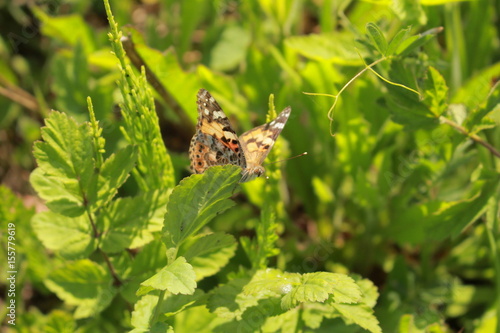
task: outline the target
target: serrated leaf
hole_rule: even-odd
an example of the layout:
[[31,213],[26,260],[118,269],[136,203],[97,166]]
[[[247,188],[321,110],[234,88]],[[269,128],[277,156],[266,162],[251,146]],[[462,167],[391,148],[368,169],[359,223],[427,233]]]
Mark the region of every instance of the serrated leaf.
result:
[[376,24],[372,23],[367,23],[366,28],[366,29],[368,36],[377,50],[383,55],[385,55],[387,50],[387,41],[385,37],[382,32]]
[[293,307],[300,303],[309,302],[323,302],[329,297],[330,293],[333,297],[334,302],[339,303],[358,303],[361,299],[361,290],[354,280],[346,275],[326,272],[319,272],[315,273],[307,273],[302,276],[302,281],[301,285],[296,286],[282,298],[282,307],[288,309]]
[[217,314],[218,317],[229,319],[233,319],[241,315],[245,309],[258,303],[258,298],[244,293],[243,288],[248,282],[249,278],[236,278],[221,286],[212,291],[207,303],[207,308],[213,313]]
[[269,296],[274,294],[283,295],[281,303],[283,309],[291,309],[300,303],[309,302],[324,302],[332,295],[334,302],[341,303],[355,303],[361,301],[361,292],[359,287],[354,280],[346,275],[326,272],[308,273],[301,275],[297,273],[283,273],[278,270],[269,270],[260,271],[255,274],[250,283],[246,285],[244,289],[245,293],[252,295],[257,295],[258,297]]
[[135,164],[138,154],[138,148],[130,145],[125,148],[118,151],[107,158],[102,165],[99,173],[98,182],[97,198],[96,206],[100,206],[104,205],[115,196],[118,190],[128,177]]
[[[315,327],[310,326],[311,321],[306,322],[305,315],[306,309],[294,309],[281,313],[271,312],[274,316],[267,318],[265,323],[260,330],[263,332],[299,332],[299,327],[303,327],[304,323],[310,328],[314,329]],[[276,309],[281,309],[280,303],[278,300],[276,303]]]
[[[255,306],[252,306],[245,309],[241,316],[241,320],[237,320],[237,324],[238,329],[243,328],[244,331],[250,331],[250,329],[257,329],[263,325],[264,325],[267,318],[276,316],[281,314],[286,311],[280,305],[280,299],[277,297],[270,297],[272,298],[260,299]],[[225,330],[220,331],[224,332]]]
[[356,280],[356,284],[361,288],[363,298],[362,302],[371,308],[372,308],[376,305],[379,294],[377,287],[375,286],[373,282],[367,279],[363,279],[359,280]]
[[131,325],[137,329],[141,329],[137,332],[143,332],[142,331],[147,332],[149,328],[150,320],[158,303],[158,295],[143,295],[134,305],[134,309],[131,315]]
[[188,262],[192,265],[195,271],[197,281],[199,281],[205,277],[215,274],[217,272],[228,263],[230,258],[234,256],[235,251],[237,247],[237,243],[233,236],[221,233],[215,233],[197,237],[190,241],[191,244],[188,248],[185,253],[181,251],[179,253],[185,257]]
[[448,88],[444,79],[440,73],[433,67],[429,67],[426,79],[424,85],[425,88],[424,93],[424,102],[428,105],[429,109],[435,117],[439,117],[441,115],[445,112],[447,108],[448,103]]
[[499,181],[499,177],[489,180],[485,183],[480,194],[476,195],[472,198],[451,203],[449,203],[442,209],[429,216],[425,221],[428,238],[435,240],[442,240],[448,237],[454,238],[459,235],[462,230],[475,221],[486,211],[489,198],[497,191]]
[[[387,97],[387,105],[393,116],[393,121],[405,125],[414,129],[424,127],[436,126],[438,123],[438,119],[434,113],[430,110],[428,105],[421,100],[419,95],[411,91],[391,85],[387,85],[387,87],[390,92]],[[416,89],[411,85],[415,84],[412,72],[400,61],[393,61],[391,64],[390,78],[392,82],[397,82],[411,88]]]
[[112,278],[108,271],[99,265],[87,259],[70,263],[65,266],[54,271],[49,275],[45,282],[46,286],[60,298],[68,304],[77,306],[74,316],[78,319],[94,316],[106,308],[110,303],[116,293],[116,289],[112,285]]
[[336,309],[342,315],[342,319],[348,324],[354,323],[373,333],[381,333],[382,331],[380,327],[377,318],[373,314],[373,310],[369,307],[363,304],[354,305],[344,304],[332,304],[332,307]]
[[87,123],[82,125],[77,125],[75,121],[65,114],[53,111],[45,121],[46,125],[41,131],[43,140],[35,143],[33,153],[39,166],[31,176],[31,183],[40,196],[47,201],[47,205],[51,210],[70,217],[75,217],[84,213],[88,198],[92,196],[92,192],[95,188],[94,162],[93,161],[94,155],[90,128]]
[[293,289],[301,284],[301,275],[297,273],[291,273],[283,272],[277,269],[267,269],[258,271],[255,273],[250,283],[245,286],[244,292],[249,295],[254,295],[258,297],[267,297],[273,295],[284,295],[292,291]]
[[77,179],[85,186],[89,181],[93,171],[93,152],[90,128],[87,123],[78,126],[75,121],[64,113],[52,111],[49,116],[45,121],[46,126],[41,128],[41,134],[43,141],[35,142],[33,153],[37,161],[38,166],[45,174],[62,178]]
[[33,228],[37,236],[46,248],[59,252],[59,254],[67,259],[85,258],[96,249],[97,245],[96,238],[93,238],[90,223],[85,215],[75,218],[66,217],[53,212],[42,212],[35,215],[32,219]]
[[139,296],[153,290],[165,290],[173,294],[185,294],[189,295],[194,293],[196,286],[196,278],[195,273],[191,265],[187,263],[185,258],[179,256],[175,261],[165,267],[152,277],[141,283],[141,287],[137,293]]
[[102,235],[101,242],[101,249],[106,252],[115,253],[127,248],[134,249],[145,245],[154,239],[153,234],[161,230],[169,194],[168,192],[155,191],[151,193],[142,193],[134,197],[121,198],[114,200],[108,208],[107,213],[99,215],[98,221],[100,225],[108,226]]
[[488,118],[488,116],[500,113],[500,93],[498,89],[495,89],[488,98],[487,102],[476,108],[469,113],[467,117],[463,123],[463,125],[471,134],[475,134],[482,130],[494,127],[496,124],[494,120]]
[[30,183],[41,198],[45,200],[48,208],[53,211],[69,217],[76,217],[80,216],[85,212],[85,208],[79,185],[76,179],[63,178],[55,176],[50,176],[44,173],[40,168],[36,168],[30,175]]
[[240,179],[241,168],[233,165],[227,165],[225,166],[218,166],[209,168],[204,174],[197,175],[193,175],[181,181],[179,185],[175,187],[170,197],[165,218],[163,233],[164,233],[163,240],[169,249],[176,247],[188,237],[192,235],[209,222],[213,217],[231,207],[234,203],[228,199],[234,191],[238,180]]

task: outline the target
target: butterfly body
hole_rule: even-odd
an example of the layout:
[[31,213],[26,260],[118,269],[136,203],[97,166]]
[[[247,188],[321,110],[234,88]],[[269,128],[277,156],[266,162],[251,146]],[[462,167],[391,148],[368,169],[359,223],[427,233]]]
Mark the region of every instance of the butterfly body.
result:
[[195,134],[191,141],[189,153],[192,173],[202,174],[209,166],[232,164],[242,167],[242,178],[239,182],[246,182],[261,176],[265,171],[262,164],[288,120],[291,110],[290,106],[286,108],[272,121],[243,133],[239,138],[230,125],[229,120],[213,97],[204,89],[200,89],[197,96],[198,112],[198,121]]

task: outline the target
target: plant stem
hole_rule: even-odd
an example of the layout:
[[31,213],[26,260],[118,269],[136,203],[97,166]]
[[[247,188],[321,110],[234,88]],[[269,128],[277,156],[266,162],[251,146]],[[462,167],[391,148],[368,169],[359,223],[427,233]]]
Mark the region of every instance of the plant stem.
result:
[[114,280],[113,285],[116,287],[120,286],[122,283],[115,270],[107,254],[103,251],[99,249],[99,250],[103,257]]
[[449,119],[443,116],[440,116],[439,119],[442,123],[449,125],[457,130],[464,135],[470,138],[477,143],[481,144],[483,146],[489,150],[492,154],[498,158],[500,158],[500,152],[494,147],[490,144],[475,134],[470,133],[463,127]]
[[151,319],[150,324],[150,328],[151,328],[153,324],[157,322],[160,315],[160,311],[162,303],[164,299],[166,291],[165,290],[161,290],[163,291],[160,291],[158,301],[156,306],[155,307],[154,315],[153,316]]

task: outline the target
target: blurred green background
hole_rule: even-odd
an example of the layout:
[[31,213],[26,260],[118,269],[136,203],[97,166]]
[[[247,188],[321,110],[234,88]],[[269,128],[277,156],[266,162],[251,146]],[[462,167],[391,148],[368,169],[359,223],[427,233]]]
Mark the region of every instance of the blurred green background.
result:
[[[217,99],[239,134],[265,121],[270,93],[274,94],[277,111],[291,105],[292,114],[280,138],[284,158],[307,151],[309,155],[281,163],[283,170],[280,192],[284,203],[280,216],[283,226],[278,244],[281,252],[271,264],[289,272],[326,271],[357,274],[374,282],[381,293],[374,311],[384,332],[431,331],[499,332],[499,268],[498,179],[500,142],[497,80],[500,74],[498,29],[499,1],[402,1],[278,0],[219,1],[181,0],[112,1],[110,6],[121,29],[134,43],[129,52],[136,51],[156,78],[152,81],[162,136],[175,167],[177,181],[189,175],[187,151],[197,117],[195,92],[204,87]],[[30,229],[29,218],[44,206],[29,185],[29,175],[35,166],[31,148],[50,109],[66,112],[79,122],[88,121],[87,96],[91,97],[106,140],[106,150],[109,154],[125,144],[120,128],[122,121],[118,106],[121,99],[116,82],[121,76],[107,36],[109,28],[102,1],[48,1],[32,2],[8,1],[0,5],[0,175],[2,182],[2,213],[24,225],[19,246],[22,259],[22,279],[25,322],[41,321],[61,304],[43,283],[53,263]],[[258,194],[265,178],[245,185],[236,207],[217,218],[213,227],[239,236],[251,232],[257,222],[262,201]],[[123,196],[134,194],[137,187],[129,181],[119,194]],[[364,66],[376,62],[377,75]],[[216,279],[204,282],[208,288],[218,283]],[[338,99],[332,98],[345,86]]]

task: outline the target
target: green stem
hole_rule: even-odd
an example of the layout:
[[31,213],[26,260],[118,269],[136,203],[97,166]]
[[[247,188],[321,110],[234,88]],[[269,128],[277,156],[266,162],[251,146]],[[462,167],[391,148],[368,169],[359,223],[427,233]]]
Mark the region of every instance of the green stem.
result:
[[157,322],[160,315],[160,310],[162,306],[161,306],[165,297],[165,295],[166,291],[164,290],[162,291],[160,291],[160,292],[157,304],[155,308],[155,311],[153,316],[150,322],[150,328],[151,328],[153,324]]
[[440,116],[439,119],[441,122],[446,124],[454,128],[460,132],[462,134],[470,138],[477,143],[480,144],[485,147],[495,156],[499,158],[500,158],[500,152],[494,147],[492,145],[485,141],[477,135],[475,134],[469,133],[467,129],[463,127],[449,119],[443,116]]

